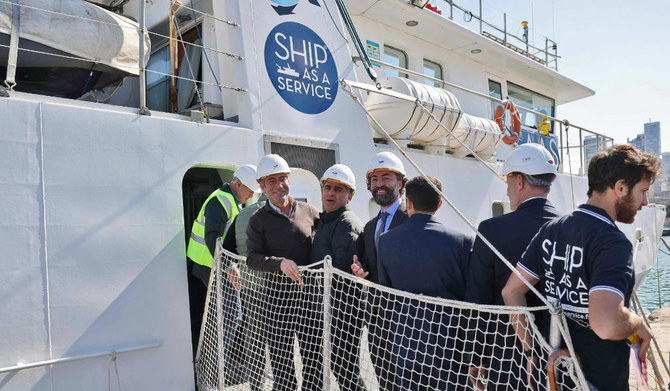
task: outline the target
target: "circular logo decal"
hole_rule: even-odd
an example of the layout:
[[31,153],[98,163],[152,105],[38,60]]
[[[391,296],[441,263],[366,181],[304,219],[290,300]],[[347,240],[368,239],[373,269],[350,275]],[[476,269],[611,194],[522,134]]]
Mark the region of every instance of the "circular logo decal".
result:
[[333,56],[323,41],[314,31],[303,25],[293,22],[286,22],[278,25],[270,32],[265,44],[265,64],[268,75],[275,89],[284,100],[293,108],[306,114],[318,114],[328,109],[334,101],[337,93],[338,74]]

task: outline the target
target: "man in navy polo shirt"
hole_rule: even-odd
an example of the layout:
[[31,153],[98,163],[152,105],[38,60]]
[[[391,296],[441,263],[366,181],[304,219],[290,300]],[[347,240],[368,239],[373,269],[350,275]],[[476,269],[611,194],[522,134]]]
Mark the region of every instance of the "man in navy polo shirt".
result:
[[[635,333],[642,339],[639,357],[644,359],[651,339],[651,332],[642,319],[627,307],[634,286],[634,274],[631,243],[616,226],[614,222],[632,223],[638,210],[648,202],[646,193],[658,173],[660,162],[655,156],[640,151],[630,145],[619,145],[598,153],[591,159],[588,170],[589,196],[587,203],[579,206],[573,213],[545,224],[531,242],[515,268],[532,284],[540,283],[537,288],[552,302],[558,303],[569,319],[568,326],[574,349],[580,360],[586,380],[601,391],[628,390],[629,349],[625,339]],[[525,293],[530,289],[513,273],[502,292],[506,306],[526,306]],[[530,350],[530,343],[522,340],[524,350]],[[525,319],[520,319],[521,328],[525,325]]]

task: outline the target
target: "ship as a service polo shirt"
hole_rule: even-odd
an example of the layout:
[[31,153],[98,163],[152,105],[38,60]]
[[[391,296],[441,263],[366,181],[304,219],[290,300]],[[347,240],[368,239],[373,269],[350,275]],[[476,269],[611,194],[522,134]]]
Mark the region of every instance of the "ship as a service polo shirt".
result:
[[[565,313],[588,324],[589,316],[589,293],[598,290],[605,290],[620,295],[627,307],[634,285],[634,270],[632,260],[632,244],[603,209],[584,204],[568,215],[543,225],[529,245],[518,264],[524,270],[540,280],[536,286],[550,302],[559,302]],[[601,340],[590,327],[585,327],[576,322],[568,320],[569,329],[575,350],[580,359],[586,379],[600,390],[628,390],[629,347],[625,341]]]

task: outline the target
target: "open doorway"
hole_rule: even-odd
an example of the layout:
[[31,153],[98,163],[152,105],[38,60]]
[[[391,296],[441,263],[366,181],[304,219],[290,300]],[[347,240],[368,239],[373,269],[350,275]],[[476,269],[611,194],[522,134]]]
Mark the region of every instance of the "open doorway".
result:
[[190,236],[193,223],[197,216],[204,202],[211,193],[222,186],[223,184],[232,180],[235,168],[192,167],[185,173],[182,183],[182,190],[184,214],[185,234],[185,243],[187,247]]
[[[185,174],[182,181],[182,189],[185,238],[185,246],[187,250],[193,224],[199,213],[204,203],[211,193],[220,188],[223,184],[233,179],[234,168],[192,167]],[[185,253],[184,260],[187,266],[187,276],[189,292],[189,306],[193,355],[194,359],[197,347],[207,291],[207,287],[202,284],[193,274],[194,263],[189,261]]]

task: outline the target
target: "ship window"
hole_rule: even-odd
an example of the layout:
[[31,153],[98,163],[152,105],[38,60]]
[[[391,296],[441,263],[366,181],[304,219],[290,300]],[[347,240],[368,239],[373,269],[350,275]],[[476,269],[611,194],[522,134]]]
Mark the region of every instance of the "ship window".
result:
[[201,81],[200,64],[202,52],[196,30],[193,28],[179,38],[194,45],[178,43],[176,63],[179,65],[175,72],[176,77],[174,83],[174,94],[172,94],[172,87],[170,73],[170,60],[169,47],[167,43],[155,50],[151,55],[147,65],[146,83],[147,87],[147,107],[152,110],[167,112],[183,112],[195,102],[197,84],[192,80]]
[[[507,86],[509,97],[515,105],[531,109],[549,116],[554,116],[555,100],[515,84],[508,81]],[[522,124],[531,128],[537,128],[542,119],[533,114],[522,111],[519,111],[521,118]],[[553,133],[553,123],[551,132]]]
[[[501,83],[492,80],[488,80],[489,96],[494,97],[492,98],[502,99],[502,88]],[[491,117],[493,118],[498,103],[494,101],[491,101]]]
[[[402,68],[407,69],[407,54],[400,50],[384,44],[384,62]],[[385,71],[386,77],[397,76],[406,78],[409,76],[405,73],[402,73],[394,69],[387,68]]]
[[167,45],[162,48],[155,51],[150,57],[147,67],[146,79],[147,89],[147,107],[152,110],[156,110],[165,112],[168,111],[169,105],[170,78],[162,74],[170,74],[169,46]]
[[[442,68],[440,64],[429,60],[424,59],[423,62],[424,71],[424,75],[434,78],[438,79],[443,80]],[[434,86],[435,87],[442,87],[442,84],[431,80],[425,80],[425,84]]]

